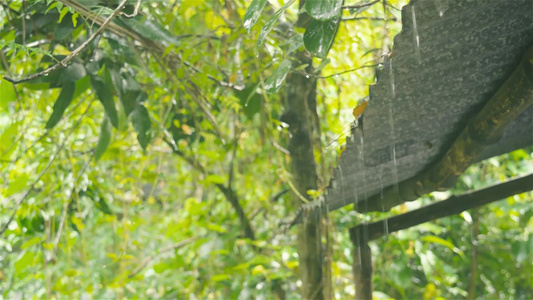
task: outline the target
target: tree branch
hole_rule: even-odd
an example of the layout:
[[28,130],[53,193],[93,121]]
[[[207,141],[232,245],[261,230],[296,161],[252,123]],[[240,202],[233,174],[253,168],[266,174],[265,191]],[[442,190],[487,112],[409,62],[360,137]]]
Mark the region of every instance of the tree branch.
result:
[[135,11],[131,14],[127,14],[123,12],[120,14],[128,18],[132,18],[138,15],[139,8],[140,6],[141,0],[137,0],[134,10]]
[[157,253],[155,254],[147,257],[128,274],[128,278],[131,278],[138,274],[143,268],[153,260],[158,257],[162,254],[182,247],[198,239],[198,237],[191,237],[180,242],[170,245],[164,247],[155,252]]
[[[235,210],[238,216],[246,238],[248,238],[251,240],[255,240],[255,234],[248,217],[246,215],[239,201],[237,196],[231,187],[231,186],[226,187],[222,184],[218,183],[214,185],[223,193],[226,198],[230,203]],[[171,142],[166,138],[163,139],[172,149],[173,153],[181,157],[186,161],[193,167],[200,172],[205,175],[210,175],[199,162],[192,158],[187,156],[183,152],[179,150],[174,148]]]
[[362,3],[353,5],[348,5],[342,6],[342,9],[357,9],[365,7],[370,6],[379,2],[381,0],[377,0],[370,2],[366,3]]
[[83,43],[58,63],[42,71],[18,80],[8,77],[4,77],[5,80],[10,82],[16,84],[29,81],[46,75],[62,67],[67,67],[68,62],[79,54],[100,34],[104,31],[106,27],[111,21],[124,7],[127,4],[128,0],[123,0],[117,7],[113,12],[102,24],[100,28]]

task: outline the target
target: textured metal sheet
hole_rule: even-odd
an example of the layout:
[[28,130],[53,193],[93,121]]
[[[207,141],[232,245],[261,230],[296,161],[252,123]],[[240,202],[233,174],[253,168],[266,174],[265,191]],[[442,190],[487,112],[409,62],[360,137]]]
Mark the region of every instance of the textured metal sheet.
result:
[[[402,9],[403,30],[394,40],[394,53],[376,74],[377,80],[376,85],[370,87],[370,101],[364,116],[364,139],[357,135],[348,140],[347,146],[334,173],[334,179],[324,198],[330,211],[379,193],[381,189],[416,175],[441,157],[464,127],[468,121],[493,95],[517,66],[524,52],[533,43],[533,0],[415,0]],[[483,159],[533,145],[533,107],[531,107],[507,128],[504,138],[481,154]]]

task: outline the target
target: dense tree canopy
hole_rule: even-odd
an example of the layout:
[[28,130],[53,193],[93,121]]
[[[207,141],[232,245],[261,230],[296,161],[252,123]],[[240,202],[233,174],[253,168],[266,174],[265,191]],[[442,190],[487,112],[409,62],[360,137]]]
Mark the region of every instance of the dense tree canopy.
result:
[[[15,0],[0,3],[0,258],[0,290],[4,298],[131,298],[298,298],[301,294],[302,249],[298,248],[309,235],[280,227],[280,220],[292,217],[299,205],[316,197],[326,188],[342,144],[341,134],[352,120],[351,111],[367,94],[367,87],[374,82],[374,70],[392,47],[392,38],[401,28],[401,0],[349,3],[345,1],[217,1],[185,0],[181,1]],[[470,296],[526,299],[531,296],[531,252],[533,245],[531,193],[518,195],[492,205],[402,231],[370,244],[375,256],[375,298],[459,298]],[[428,195],[420,200],[393,208],[391,212],[360,215],[348,207],[335,212],[317,224],[323,227],[316,241],[323,260],[324,298],[351,298],[354,294],[351,249],[347,229],[359,223],[401,212],[447,197],[448,192]],[[471,167],[450,193],[474,189],[531,170],[531,148],[487,160]],[[303,188],[295,162],[299,132],[292,129],[298,117],[291,115],[296,95],[306,94],[306,127],[313,171],[316,175],[313,188]]]

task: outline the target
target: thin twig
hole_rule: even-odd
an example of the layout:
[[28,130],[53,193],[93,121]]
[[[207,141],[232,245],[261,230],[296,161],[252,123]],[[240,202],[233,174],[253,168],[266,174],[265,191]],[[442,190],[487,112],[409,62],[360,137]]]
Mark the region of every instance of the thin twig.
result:
[[10,224],[13,220],[19,208],[22,203],[29,195],[34,189],[36,184],[37,184],[48,170],[61,150],[62,150],[69,138],[76,128],[80,125],[82,120],[89,110],[92,105],[93,101],[88,104],[88,106],[84,113],[83,113],[67,135],[64,140],[60,146],[56,151],[50,158],[48,163],[38,176],[36,180],[32,183],[27,191],[23,195],[15,204],[15,209],[8,220],[4,225],[0,231],[0,235],[4,233],[8,228]]
[[315,77],[313,78],[321,79],[325,79],[333,77],[342,75],[348,73],[349,73],[362,69],[366,68],[370,68],[379,66],[379,64],[374,64],[372,65],[366,65],[362,66],[352,69],[346,70],[341,72],[328,75],[324,76],[320,76],[312,74],[306,74],[306,76]]
[[352,5],[350,5],[342,6],[343,9],[356,9],[365,7],[370,6],[380,1],[381,0],[376,0],[371,2],[358,4]]
[[79,173],[70,192],[69,198],[67,200],[63,206],[62,216],[61,217],[60,222],[55,239],[53,245],[53,250],[52,252],[54,257],[57,254],[58,246],[66,218],[68,207],[72,199],[74,194],[76,191],[77,185],[81,178],[81,177],[84,173],[89,165],[91,161],[94,157],[96,153],[97,152],[93,150],[91,155]]
[[16,84],[29,81],[46,75],[52,72],[57,70],[62,67],[67,67],[68,62],[78,55],[83,50],[100,34],[104,31],[105,28],[126,4],[129,0],[123,0],[108,18],[104,22],[98,30],[92,35],[81,45],[73,51],[60,62],[42,71],[18,80],[7,77],[4,77],[5,80],[10,82]]
[[128,278],[132,278],[133,277],[141,271],[146,265],[159,256],[164,253],[173,250],[180,248],[198,239],[198,237],[191,237],[191,238],[183,240],[183,241],[170,245],[164,247],[155,252],[157,253],[155,254],[147,257],[143,260],[141,262],[134,270],[128,274]]
[[396,22],[399,21],[395,18],[387,19],[388,18],[376,17],[349,17],[347,18],[342,18],[341,21],[353,21],[362,20],[381,21],[392,22]]
[[134,12],[131,14],[127,14],[123,12],[122,11],[121,15],[126,17],[128,18],[132,18],[138,15],[139,8],[140,6],[141,0],[137,0],[137,2],[135,6]]

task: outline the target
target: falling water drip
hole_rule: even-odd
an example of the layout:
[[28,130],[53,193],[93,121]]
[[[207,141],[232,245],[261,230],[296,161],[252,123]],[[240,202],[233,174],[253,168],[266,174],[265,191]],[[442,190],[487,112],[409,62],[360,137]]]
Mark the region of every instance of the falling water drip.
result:
[[391,105],[389,108],[389,118],[391,126],[392,141],[391,154],[393,161],[393,166],[392,171],[393,181],[395,188],[395,192],[398,192],[398,173],[397,166],[396,153],[395,132],[393,116],[392,106],[392,102],[391,100]]
[[[366,181],[366,174],[365,169],[366,169],[364,157],[364,139],[362,134],[361,133],[360,140],[360,166],[362,174],[363,179],[363,183],[364,205],[364,213],[366,214],[368,210],[368,197]],[[363,215],[363,220],[362,224],[363,228],[363,239],[365,242],[368,241],[369,234],[367,225],[368,223],[366,219],[366,215]]]
[[362,246],[360,242],[361,241],[360,236],[360,230],[356,230],[356,240],[358,243],[359,244],[357,248],[358,248],[358,259],[359,265],[361,268],[362,264],[361,251]]
[[417,25],[416,19],[415,8],[414,6],[411,6],[412,15],[413,27],[413,36],[416,44],[415,51],[418,61],[419,65],[421,63],[420,44],[420,40]]
[[396,191],[398,190],[398,176],[397,167],[396,154],[395,133],[395,129],[393,116],[394,100],[396,95],[395,90],[394,78],[393,71],[392,58],[389,61],[389,69],[390,77],[389,79],[391,83],[390,90],[390,94],[389,115],[389,119],[391,130],[391,137],[392,141],[391,154],[393,161],[393,167],[392,171],[393,181]]
[[[380,204],[383,212],[385,209],[382,199],[383,199],[383,190],[384,188],[382,180],[382,169],[380,169],[379,182],[380,180]],[[389,231],[388,226],[388,219],[387,217],[384,221],[384,230],[385,240],[386,238],[387,240]]]
[[443,7],[443,5],[441,1],[442,0],[436,0],[435,3],[437,9],[439,13],[439,17],[443,17],[444,13],[442,5]]
[[392,58],[390,58],[389,61],[389,75],[390,87],[391,97],[394,98],[395,98],[395,82],[394,78],[392,62]]

